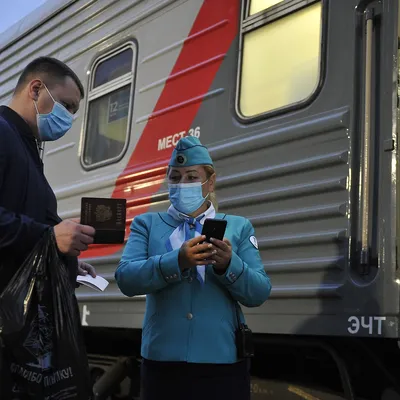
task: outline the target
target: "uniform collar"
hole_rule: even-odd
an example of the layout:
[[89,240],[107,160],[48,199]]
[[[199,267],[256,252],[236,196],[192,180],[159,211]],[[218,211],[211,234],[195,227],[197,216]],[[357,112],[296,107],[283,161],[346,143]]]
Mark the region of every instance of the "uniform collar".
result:
[[205,219],[210,218],[214,218],[216,213],[213,205],[212,202],[208,201],[208,207],[204,213],[194,218],[186,214],[180,212],[171,204],[167,212],[172,218],[180,223],[180,224],[185,221],[197,220],[200,224],[204,223]]
[[176,220],[166,212],[161,212],[163,213],[159,213],[159,215],[163,222],[172,227],[175,228],[179,226],[181,222]]
[[[163,222],[170,226],[174,228],[177,228],[182,222],[175,219],[166,212],[161,212],[163,213],[159,213],[160,218],[164,221]],[[220,219],[224,219],[226,215],[227,214],[220,213],[216,213],[215,218]]]

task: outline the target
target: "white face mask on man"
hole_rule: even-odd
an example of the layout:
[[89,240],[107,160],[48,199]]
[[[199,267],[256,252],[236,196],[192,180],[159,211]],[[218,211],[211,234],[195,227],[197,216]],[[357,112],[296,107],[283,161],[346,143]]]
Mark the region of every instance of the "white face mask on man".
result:
[[72,123],[77,118],[67,110],[63,105],[58,102],[56,102],[48,89],[46,85],[44,86],[54,103],[53,108],[51,112],[47,114],[40,114],[35,100],[34,104],[37,114],[37,124],[39,136],[41,141],[54,141],[59,139],[64,136],[67,131],[72,127]]

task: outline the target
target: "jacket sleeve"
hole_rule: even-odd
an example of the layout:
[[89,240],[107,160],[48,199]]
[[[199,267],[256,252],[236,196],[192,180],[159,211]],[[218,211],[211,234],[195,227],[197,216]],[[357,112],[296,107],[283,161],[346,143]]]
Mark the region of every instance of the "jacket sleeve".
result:
[[[4,250],[19,251],[22,249],[31,249],[40,239],[43,233],[49,226],[37,222],[27,216],[10,211],[0,205],[0,251]],[[4,178],[8,168],[8,158],[10,154],[8,150],[7,130],[10,130],[5,124],[0,121],[0,192],[4,191]]]
[[116,281],[123,294],[130,297],[137,295],[149,294],[160,290],[171,284],[175,284],[182,279],[178,261],[179,249],[159,255],[148,257],[149,230],[146,223],[146,219],[142,216],[136,216],[131,225],[131,232],[120,262],[115,274]]
[[249,220],[247,219],[240,236],[241,240],[236,253],[232,251],[231,261],[226,272],[222,275],[214,274],[221,284],[228,289],[234,299],[247,307],[256,307],[261,305],[266,301],[270,294],[271,290],[271,285],[270,280],[265,271],[257,246],[254,229]]

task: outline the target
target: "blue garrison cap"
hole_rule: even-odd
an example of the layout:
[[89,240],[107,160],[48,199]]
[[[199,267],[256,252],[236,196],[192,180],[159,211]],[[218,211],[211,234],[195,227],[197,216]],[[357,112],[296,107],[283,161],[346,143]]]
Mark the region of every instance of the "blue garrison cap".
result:
[[180,139],[177,144],[172,154],[169,164],[169,166],[176,167],[186,167],[196,165],[213,165],[212,160],[206,147],[202,145],[198,138],[192,136],[188,136]]

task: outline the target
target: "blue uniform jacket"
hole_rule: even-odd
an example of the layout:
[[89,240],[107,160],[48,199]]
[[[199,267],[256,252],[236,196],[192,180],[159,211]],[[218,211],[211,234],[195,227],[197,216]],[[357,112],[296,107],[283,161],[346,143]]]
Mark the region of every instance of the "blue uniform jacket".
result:
[[167,252],[166,241],[174,230],[180,223],[166,213],[147,213],[136,217],[132,223],[130,236],[115,275],[119,287],[126,296],[147,295],[146,310],[142,336],[142,358],[158,361],[179,361],[197,363],[233,363],[237,361],[235,338],[237,322],[234,300],[248,307],[257,307],[264,303],[270,294],[271,286],[270,281],[264,269],[258,250],[250,239],[254,234],[254,230],[249,220],[239,216],[217,214],[215,218],[224,218],[228,221],[225,235],[232,244],[232,256],[230,264],[225,274],[220,276],[214,273],[212,266],[206,267],[206,278],[203,288],[196,278],[195,268],[183,277],[178,265],[179,249]]

